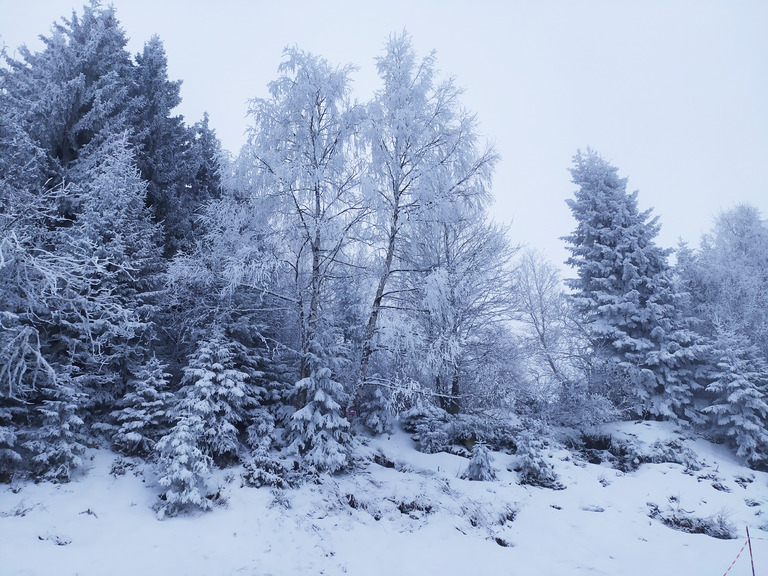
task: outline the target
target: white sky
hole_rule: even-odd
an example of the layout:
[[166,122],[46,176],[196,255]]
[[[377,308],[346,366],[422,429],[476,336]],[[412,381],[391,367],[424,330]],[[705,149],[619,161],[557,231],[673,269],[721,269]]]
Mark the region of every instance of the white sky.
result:
[[[489,1],[417,0],[357,1],[115,0],[117,15],[130,39],[129,48],[134,55],[155,32],[165,42],[171,79],[183,79],[181,112],[190,124],[207,112],[225,147],[236,153],[245,137],[247,99],[267,95],[266,84],[275,78],[283,47],[295,44],[336,64],[354,63],[361,68],[354,78],[360,100],[367,99],[378,85],[373,62],[389,33],[408,29],[420,54],[436,49],[439,68],[466,88],[464,105],[478,114],[484,135],[495,144],[502,157],[493,182],[496,199],[492,212],[499,221],[512,222],[512,239],[540,249],[557,264],[568,257],[559,238],[569,233],[574,225],[564,201],[574,192],[567,169],[577,148],[593,147],[629,177],[629,189],[640,189],[640,208],[652,207],[663,223],[659,244],[672,248],[680,237],[695,245],[718,211],[748,201],[768,217],[768,2],[761,0],[675,0]],[[22,43],[39,50],[38,35],[49,33],[51,23],[83,5],[73,0],[0,0],[0,40],[12,52]]]

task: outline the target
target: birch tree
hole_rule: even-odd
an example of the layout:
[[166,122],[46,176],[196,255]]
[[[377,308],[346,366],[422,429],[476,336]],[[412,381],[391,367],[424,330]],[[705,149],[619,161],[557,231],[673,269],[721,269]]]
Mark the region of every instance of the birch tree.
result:
[[355,224],[359,222],[363,207],[359,191],[359,170],[354,161],[353,140],[358,130],[359,111],[348,102],[351,67],[334,68],[324,59],[294,48],[286,50],[284,62],[279,67],[280,77],[269,85],[271,99],[253,99],[249,113],[253,120],[249,140],[238,158],[235,177],[237,192],[263,219],[262,233],[273,235],[277,242],[270,245],[269,253],[275,258],[280,288],[271,290],[276,298],[292,305],[298,337],[299,378],[306,378],[313,371],[310,358],[320,352],[316,347],[322,331],[331,319],[323,316],[323,309],[330,296],[325,287],[332,276],[344,274],[345,256]]
[[377,69],[383,84],[369,108],[366,137],[370,155],[366,177],[368,199],[372,208],[370,223],[372,231],[371,278],[373,287],[361,347],[359,378],[352,404],[356,406],[369,379],[369,364],[376,347],[376,338],[381,326],[382,312],[396,304],[397,297],[404,289],[403,277],[412,270],[404,249],[417,232],[417,221],[440,221],[442,215],[461,207],[485,205],[489,198],[490,177],[497,157],[492,148],[480,148],[476,117],[462,109],[460,102],[461,91],[451,79],[438,81],[435,54],[419,59],[406,32],[389,38],[383,55],[377,59]]
[[[285,58],[278,69],[279,77],[269,85],[270,98],[252,100],[249,114],[253,120],[248,141],[236,162],[231,193],[225,203],[235,204],[242,213],[251,213],[258,229],[255,233],[260,251],[247,267],[233,266],[243,272],[237,282],[254,282],[263,288],[267,305],[286,310],[283,346],[295,350],[296,366],[295,402],[298,410],[293,417],[289,436],[301,453],[322,468],[316,457],[320,453],[346,454],[338,445],[348,442],[347,424],[341,417],[340,408],[344,403],[343,388],[336,383],[338,365],[346,356],[342,341],[342,330],[331,312],[336,298],[331,284],[349,275],[353,235],[365,211],[359,187],[360,170],[356,161],[355,140],[359,132],[361,110],[349,100],[351,66],[334,67],[323,58],[292,48],[285,51]],[[255,261],[259,261],[260,278],[250,274]],[[344,465],[337,457],[330,469],[337,469]],[[309,414],[315,407],[322,407],[323,414]],[[328,397],[316,403],[319,393]]]

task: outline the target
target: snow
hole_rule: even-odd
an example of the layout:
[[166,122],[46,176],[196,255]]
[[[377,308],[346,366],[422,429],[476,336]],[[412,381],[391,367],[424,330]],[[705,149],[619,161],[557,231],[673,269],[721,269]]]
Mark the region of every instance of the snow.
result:
[[[608,433],[648,446],[657,440],[677,439],[695,453],[702,469],[686,473],[685,465],[669,463],[645,464],[626,474],[605,464],[593,464],[554,444],[544,452],[566,489],[556,490],[517,485],[513,454],[493,453],[498,481],[474,482],[460,479],[470,461],[448,453],[420,454],[403,431],[371,439],[355,453],[360,467],[353,473],[320,477],[320,481],[287,491],[240,486],[239,468],[219,471],[218,481],[227,503],[209,512],[158,521],[152,507],[159,491],[152,473],[141,464],[121,475],[109,474],[117,456],[103,449],[88,453],[86,471],[69,484],[14,484],[0,488],[0,574],[13,575],[250,575],[361,574],[376,576],[437,574],[576,575],[724,574],[746,541],[744,526],[750,526],[757,574],[768,571],[768,540],[768,515],[768,474],[745,469],[728,449],[685,437],[672,425],[661,423],[625,423],[608,426]],[[722,514],[737,528],[738,538],[727,540],[676,531],[649,517],[649,503],[665,508],[677,506],[699,518]],[[728,575],[752,574],[746,550]]]

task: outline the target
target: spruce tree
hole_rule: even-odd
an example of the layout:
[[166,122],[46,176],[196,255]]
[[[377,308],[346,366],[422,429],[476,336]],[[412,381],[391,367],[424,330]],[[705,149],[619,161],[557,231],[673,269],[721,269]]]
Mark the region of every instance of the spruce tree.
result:
[[203,430],[199,439],[200,447],[218,463],[226,464],[237,460],[238,448],[238,426],[248,424],[250,410],[258,406],[260,397],[264,390],[256,387],[253,383],[246,364],[248,355],[241,344],[227,337],[220,328],[214,327],[209,337],[202,341],[184,369],[181,390],[176,394],[179,398],[178,404],[174,409],[175,414],[182,417],[193,415],[202,422]]
[[335,381],[329,368],[324,367],[313,371],[309,376],[297,382],[296,387],[307,399],[305,405],[292,415],[288,437],[291,442],[289,449],[300,455],[306,464],[318,471],[336,472],[348,466],[352,438],[349,431],[349,423],[342,415],[342,404],[345,399],[343,388],[339,382]]
[[171,256],[180,251],[190,252],[195,242],[194,218],[202,203],[209,198],[206,185],[196,185],[201,161],[196,146],[197,129],[186,127],[183,116],[172,113],[181,102],[180,89],[182,81],[172,81],[168,79],[166,53],[162,42],[156,35],[146,43],[142,52],[136,55],[135,81],[135,97],[131,103],[135,134],[133,140],[138,148],[137,163],[143,179],[147,182],[147,204],[152,207],[156,221],[163,227],[165,256]]
[[699,247],[696,251],[685,246],[677,252],[677,270],[688,293],[691,312],[700,321],[696,329],[705,336],[714,340],[724,326],[741,334],[758,347],[764,359],[768,360],[768,223],[754,206],[740,204],[718,215],[711,230],[703,236]]
[[130,127],[130,115],[134,83],[133,64],[125,47],[127,40],[112,6],[104,7],[94,0],[83,8],[82,16],[74,12],[72,16],[54,24],[51,37],[41,37],[46,47],[40,52],[33,53],[25,47],[20,48],[21,60],[6,58],[7,67],[0,69],[3,86],[2,107],[10,107],[20,120],[33,145],[44,151],[47,161],[39,180],[40,185],[53,186],[65,180],[70,166],[87,148],[100,145],[106,135],[118,133]]
[[496,480],[496,472],[492,464],[493,458],[485,444],[479,442],[474,445],[472,449],[470,463],[461,478],[475,481],[489,481]]
[[716,439],[725,441],[737,448],[737,454],[746,457],[750,464],[765,466],[768,462],[768,433],[765,428],[768,423],[768,365],[757,347],[749,342],[748,338],[732,330],[720,327],[711,348],[712,366],[706,392],[712,403],[703,410],[709,415],[711,430]]
[[58,231],[59,254],[77,270],[77,277],[62,288],[59,306],[48,340],[51,347],[64,347],[69,362],[74,366],[73,381],[89,394],[92,405],[111,409],[111,404],[122,395],[124,382],[131,366],[142,363],[147,355],[153,332],[152,318],[162,273],[158,233],[145,204],[146,187],[134,165],[134,156],[126,134],[112,136],[98,147],[79,159],[71,173],[76,180],[71,187],[72,207],[77,214],[71,226]]
[[158,517],[173,516],[197,508],[208,511],[212,506],[211,497],[212,490],[210,476],[214,460],[201,448],[201,441],[205,431],[205,423],[199,414],[189,412],[183,414],[168,434],[162,437],[155,447],[158,458],[159,477],[158,482],[164,491],[160,496],[163,503],[158,506]]
[[156,357],[152,357],[147,363],[134,370],[126,385],[127,391],[117,405],[118,409],[111,413],[116,425],[112,438],[115,445],[126,454],[146,456],[152,453],[155,444],[168,429],[170,417],[168,411],[173,395],[168,389],[170,375],[165,372],[165,368]]
[[696,337],[686,326],[677,308],[680,296],[675,288],[667,261],[669,252],[654,243],[659,230],[658,218],[638,209],[637,192],[626,192],[627,179],[618,177],[617,169],[591,150],[576,153],[571,171],[574,182],[579,188],[567,203],[577,223],[576,230],[565,238],[571,255],[567,261],[576,271],[577,277],[567,282],[573,292],[572,301],[580,315],[593,346],[593,353],[604,365],[606,374],[621,374],[626,384],[626,394],[636,413],[655,416],[697,418],[692,406],[693,393],[697,390],[697,364],[702,348]]

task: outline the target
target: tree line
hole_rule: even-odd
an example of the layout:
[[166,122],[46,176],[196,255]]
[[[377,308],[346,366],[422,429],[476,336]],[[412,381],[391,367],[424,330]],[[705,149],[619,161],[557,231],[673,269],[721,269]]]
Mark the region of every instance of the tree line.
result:
[[617,417],[674,419],[733,447],[754,466],[765,466],[768,369],[768,227],[755,208],[741,205],[721,214],[698,248],[678,247],[675,266],[654,240],[660,226],[650,212],[641,212],[617,169],[592,150],[576,153],[571,173],[577,189],[569,204],[577,226],[565,239],[575,277],[563,283],[554,264],[509,242],[506,229],[489,218],[492,174],[500,156],[479,137],[477,117],[462,107],[460,87],[438,74],[435,54],[417,56],[407,32],[390,36],[376,62],[380,85],[370,102],[359,103],[351,95],[352,66],[338,66],[298,48],[287,49],[266,97],[251,100],[247,142],[235,157],[224,152],[206,117],[191,125],[173,112],[181,100],[180,81],[169,80],[163,43],[155,36],[133,57],[113,8],[93,2],[55,25],[39,53],[23,48],[0,71],[0,476],[68,480],[87,446],[103,445],[156,464],[164,514],[211,505],[210,469],[244,463],[254,484],[289,484],[301,476],[350,469],[358,435],[388,431],[397,419],[418,438],[422,450],[437,451],[464,440],[516,447],[524,430],[562,425],[582,429]]

